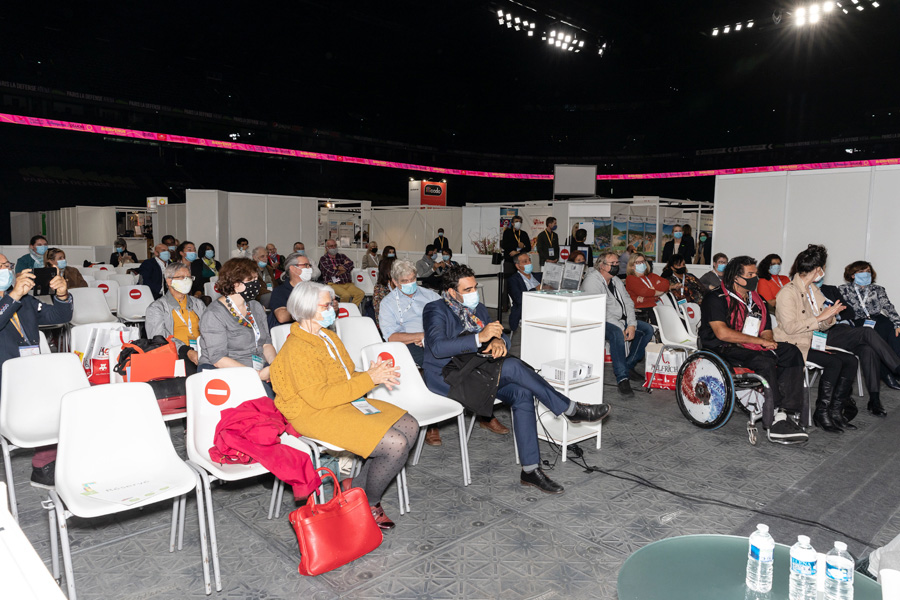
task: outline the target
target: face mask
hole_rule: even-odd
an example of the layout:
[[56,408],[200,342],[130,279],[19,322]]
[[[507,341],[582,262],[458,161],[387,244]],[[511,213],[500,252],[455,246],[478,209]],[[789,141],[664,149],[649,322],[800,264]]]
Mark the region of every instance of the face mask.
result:
[[751,292],[755,291],[757,289],[758,281],[758,277],[744,278],[742,277],[746,283],[741,286]]
[[302,268],[300,272],[300,282],[307,282],[311,280],[313,272],[312,268],[308,267],[306,268]]
[[822,275],[821,275],[813,281],[815,283],[819,282],[823,280],[825,275],[824,271],[823,269]]
[[67,261],[64,259],[60,259],[58,260],[57,261],[57,266],[60,270],[61,271],[65,269],[67,265]]
[[401,284],[401,293],[408,295],[412,295],[416,293],[418,287],[416,282],[409,283]]
[[193,285],[193,281],[189,278],[182,278],[180,279],[174,279],[172,282],[171,287],[180,293],[184,294],[188,294],[191,290]]
[[779,274],[781,269],[781,265],[779,264],[774,264],[769,267],[769,273],[772,275],[777,275]]
[[683,236],[683,232],[679,232],[681,231],[677,232],[673,232],[675,233],[673,235],[675,239],[681,239]]
[[701,242],[705,242],[707,240],[707,236],[703,235],[702,234],[699,238]]
[[528,264],[524,266],[523,270],[525,274],[532,274],[533,270],[533,264]]
[[38,245],[40,246],[36,246],[35,250],[38,255],[44,255],[47,249],[47,245]]
[[159,253],[159,258],[164,262],[168,262],[170,258],[170,252],[166,250]]
[[185,258],[189,261],[187,262],[192,262],[197,259],[197,253],[195,252],[187,252],[185,256]]
[[248,302],[255,299],[259,294],[261,287],[259,280],[255,280],[249,283],[245,283],[245,289],[240,294],[244,300]]
[[819,288],[821,288],[823,286],[824,282],[823,280],[819,280],[819,281],[814,282],[814,286],[815,285]]
[[295,252],[300,255],[303,256],[305,256],[305,250],[296,250]]
[[373,247],[371,251],[373,254],[377,254],[378,250],[378,248],[376,247],[374,249]]
[[450,255],[444,254],[442,256],[445,262],[450,260]]
[[609,274],[612,276],[617,276],[619,272],[620,267],[619,265],[615,265],[613,266],[608,266],[609,270]]
[[205,257],[208,259],[213,259],[213,258],[215,254],[213,250],[206,250],[205,253]]
[[557,225],[555,224],[551,227],[551,231],[556,231],[557,229]]
[[443,237],[444,236],[444,232],[443,231],[439,231],[438,234],[439,237]]
[[514,222],[513,225],[514,229],[519,230],[521,229],[521,222]]
[[327,251],[329,255],[333,256],[337,254],[338,252],[337,248],[328,248]]
[[635,265],[635,270],[638,274],[642,274],[646,272],[647,268],[647,267],[646,263],[639,263]]
[[870,272],[859,272],[854,275],[854,281],[857,285],[862,286],[866,286],[870,285],[872,281],[872,277]]
[[475,310],[479,303],[479,295],[477,291],[462,295],[462,302],[465,306],[471,310]]
[[673,268],[673,270],[676,274],[680,275],[685,274],[687,270],[686,267],[676,267],[678,268]]
[[391,258],[395,258],[395,254],[394,253],[390,253],[386,255],[388,256],[386,257]]
[[168,246],[169,251],[171,252],[175,252],[177,247],[175,246]]
[[7,291],[12,284],[14,280],[12,270],[4,269],[0,271],[0,291]]
[[265,261],[257,261],[257,264],[260,269],[265,268],[267,264],[267,262]]
[[718,264],[716,267],[717,272],[722,273],[723,273],[727,265],[725,264]]
[[323,328],[326,328],[330,326],[334,323],[336,316],[333,307],[329,307],[328,309],[322,312],[322,319],[316,322]]
[[115,248],[116,253],[121,254],[124,252],[124,248],[118,247]]

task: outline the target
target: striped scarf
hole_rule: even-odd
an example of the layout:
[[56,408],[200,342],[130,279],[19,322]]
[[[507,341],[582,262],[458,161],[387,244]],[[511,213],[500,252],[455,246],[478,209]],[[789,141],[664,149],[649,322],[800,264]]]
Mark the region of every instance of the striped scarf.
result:
[[484,328],[484,323],[477,317],[473,311],[457,300],[450,295],[449,291],[443,291],[442,296],[443,300],[460,320],[466,332],[475,333],[481,332]]

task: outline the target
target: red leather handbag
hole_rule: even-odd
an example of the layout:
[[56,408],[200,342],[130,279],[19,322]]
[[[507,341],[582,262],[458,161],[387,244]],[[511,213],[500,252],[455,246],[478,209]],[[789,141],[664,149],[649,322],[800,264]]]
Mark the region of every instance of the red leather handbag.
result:
[[323,481],[329,475],[334,482],[334,497],[325,504],[317,504],[315,494],[310,495],[306,505],[302,506],[291,513],[289,518],[298,538],[301,556],[298,572],[303,575],[313,576],[330,571],[363,556],[378,547],[383,539],[382,532],[375,522],[365,492],[359,488],[352,488],[346,492],[341,491],[339,482],[331,470],[319,467]]

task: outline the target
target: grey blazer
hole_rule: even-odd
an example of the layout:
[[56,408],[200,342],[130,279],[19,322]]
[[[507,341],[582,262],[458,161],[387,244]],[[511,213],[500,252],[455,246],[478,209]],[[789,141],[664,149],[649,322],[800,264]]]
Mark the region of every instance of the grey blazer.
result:
[[[145,325],[148,338],[158,335],[165,337],[173,335],[174,329],[174,318],[171,312],[180,308],[170,291],[147,307]],[[187,295],[187,308],[195,313],[200,320],[207,306],[203,301],[195,297]],[[174,339],[178,351],[185,345],[182,341]]]

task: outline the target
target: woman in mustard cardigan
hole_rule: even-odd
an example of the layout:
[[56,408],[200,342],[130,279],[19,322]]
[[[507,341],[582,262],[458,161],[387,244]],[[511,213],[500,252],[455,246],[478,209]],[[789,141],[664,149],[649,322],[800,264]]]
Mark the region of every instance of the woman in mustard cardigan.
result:
[[384,513],[380,501],[385,489],[403,468],[418,433],[419,423],[403,410],[387,402],[368,400],[380,413],[367,415],[351,403],[382,383],[390,389],[398,383],[399,374],[391,362],[375,362],[367,372],[355,372],[355,366],[340,339],[326,328],[334,322],[334,291],[328,286],[310,282],[296,285],[288,300],[286,308],[295,320],[290,334],[270,368],[271,381],[276,394],[275,405],[300,434],[339,446],[368,460],[353,484],[365,490],[374,518],[381,529],[391,529],[395,525]]

